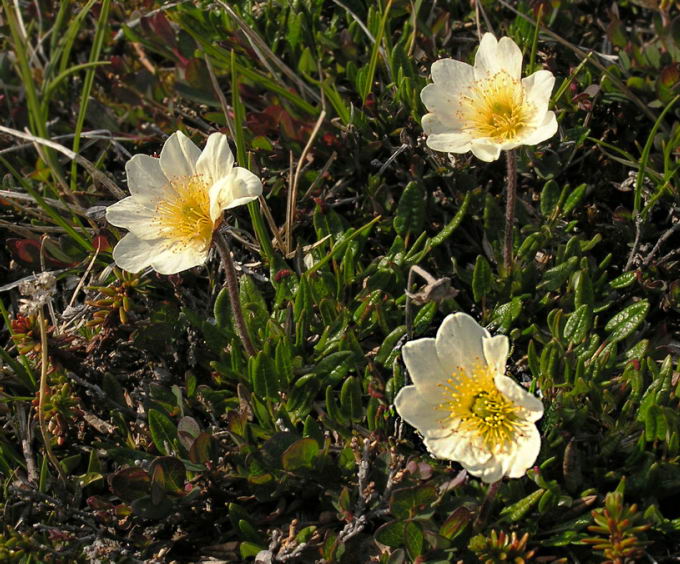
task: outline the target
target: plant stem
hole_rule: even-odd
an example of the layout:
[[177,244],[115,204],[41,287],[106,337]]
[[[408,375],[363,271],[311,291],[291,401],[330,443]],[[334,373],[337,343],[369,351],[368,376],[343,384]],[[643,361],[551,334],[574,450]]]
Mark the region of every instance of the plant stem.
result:
[[229,245],[225,237],[221,233],[217,233],[214,241],[220,255],[225,272],[225,285],[227,288],[235,324],[236,328],[245,350],[248,356],[254,356],[256,351],[250,339],[240,303],[236,273]]
[[58,460],[52,451],[49,433],[47,429],[44,414],[44,405],[48,390],[47,376],[49,363],[46,322],[43,311],[42,305],[38,312],[38,321],[40,326],[41,348],[41,372],[39,392],[38,413],[38,422],[44,444],[47,457],[58,472],[60,479],[65,480],[65,476],[61,466]]
[[504,242],[503,255],[505,271],[509,274],[512,268],[513,262],[513,229],[516,203],[517,181],[517,169],[516,154],[514,150],[510,150],[506,152],[507,174],[507,185]]

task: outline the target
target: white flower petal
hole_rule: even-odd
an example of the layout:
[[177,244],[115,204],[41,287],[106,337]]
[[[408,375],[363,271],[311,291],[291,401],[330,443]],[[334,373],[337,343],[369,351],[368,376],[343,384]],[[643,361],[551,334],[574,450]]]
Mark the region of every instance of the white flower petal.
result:
[[476,363],[480,364],[484,363],[484,352],[482,346],[482,339],[490,337],[488,331],[477,323],[472,317],[467,314],[459,312],[446,317],[437,331],[436,340],[436,350],[439,361],[447,375],[451,375],[462,367],[471,373]]
[[445,417],[445,413],[438,411],[432,403],[427,400],[420,394],[415,386],[405,386],[400,390],[395,399],[394,404],[399,415],[412,426],[416,428],[423,436],[431,438],[440,438],[450,436],[453,431],[452,427],[442,425],[442,418]]
[[256,199],[262,194],[263,188],[260,178],[250,171],[241,167],[237,167],[233,169],[234,176],[234,182],[232,185],[232,199],[225,209],[230,209],[250,202]]
[[196,163],[201,153],[200,149],[184,134],[180,131],[176,131],[165,142],[160,155],[160,163],[162,170],[166,177],[170,180],[192,176],[196,173]]
[[499,68],[506,71],[512,77],[516,79],[521,79],[522,53],[518,45],[509,37],[503,37],[498,41],[497,50],[498,64]]
[[554,136],[558,129],[558,125],[554,111],[548,111],[540,124],[534,129],[521,139],[521,144],[526,145],[535,145]]
[[494,370],[496,374],[504,375],[506,363],[509,351],[509,342],[507,337],[503,335],[498,335],[491,337],[482,339],[483,350],[486,361],[490,367]]
[[520,79],[521,75],[522,55],[521,51],[515,42],[510,37],[504,37],[498,42],[492,33],[485,33],[481,40],[480,45],[475,57],[474,67],[475,75],[477,79],[503,71],[507,72],[513,79]]
[[468,134],[450,133],[444,134],[433,134],[429,136],[426,141],[427,146],[434,150],[450,153],[463,153],[468,152],[471,148],[470,138]]
[[491,142],[487,139],[479,140],[475,139],[472,140],[470,149],[475,156],[481,160],[487,162],[491,162],[496,160],[500,157],[501,147],[498,145]]
[[478,465],[463,465],[469,474],[479,478],[484,482],[490,484],[499,481],[504,475],[504,470],[501,461],[494,457],[491,460],[484,464]]
[[173,245],[159,251],[157,246],[152,260],[150,266],[159,273],[167,275],[176,273],[204,264],[207,259],[209,250],[191,246],[181,246]]
[[137,196],[130,196],[107,207],[106,212],[107,221],[113,225],[127,229],[135,234],[137,237],[145,239],[154,239],[160,236],[160,231],[157,224],[153,221],[156,215],[155,202],[144,199]]
[[503,469],[503,474],[511,478],[517,478],[521,477],[526,473],[527,469],[534,465],[540,451],[541,443],[540,435],[535,425],[531,424],[526,427],[526,434],[517,440],[516,449],[510,455],[498,456],[501,462]]
[[425,86],[422,90],[420,96],[423,103],[430,112],[435,113],[441,122],[451,126],[460,128],[461,123],[456,114],[456,110],[459,104],[458,95],[456,89],[445,88],[439,85],[433,83]]
[[258,198],[262,193],[262,182],[257,176],[245,168],[235,167],[228,176],[221,179],[211,186],[209,195],[210,199],[211,218],[214,222],[220,217],[222,210],[229,209],[245,204]]
[[433,82],[447,89],[458,91],[466,87],[473,82],[475,77],[474,70],[472,66],[464,62],[449,58],[436,60],[432,65],[431,70],[431,74]]
[[474,63],[474,69],[476,78],[482,78],[487,74],[492,74],[496,72],[497,68],[497,48],[498,44],[497,40],[493,34],[488,32],[483,35],[476,53]]
[[501,374],[494,376],[494,381],[497,388],[504,396],[515,404],[520,406],[527,411],[527,420],[532,422],[536,421],[542,417],[544,409],[543,403],[517,383],[511,378]]
[[[463,133],[462,127],[462,123],[458,121],[455,117],[448,115],[444,115],[432,113],[428,113],[422,117],[421,124],[426,135],[439,134],[454,134],[458,135]],[[469,134],[465,134],[468,142],[470,138]]]
[[434,404],[442,402],[443,391],[439,386],[446,382],[449,375],[444,371],[438,359],[436,350],[435,339],[431,338],[424,338],[407,342],[402,348],[402,357],[411,378],[419,393]]
[[555,81],[555,77],[550,71],[544,70],[540,70],[527,77],[522,80],[522,85],[525,91],[527,101],[533,104],[540,113],[546,110],[548,106]]
[[424,442],[430,453],[439,458],[457,461],[466,468],[470,467],[475,468],[488,464],[493,458],[491,454],[487,449],[479,448],[464,434],[455,434],[447,437],[425,436]]
[[213,184],[222,178],[227,177],[232,171],[234,164],[234,158],[228,142],[227,136],[220,133],[213,133],[208,138],[207,142],[196,163],[196,170],[199,174],[203,175],[209,184]]
[[117,266],[129,272],[135,273],[139,272],[150,265],[157,251],[156,241],[147,241],[137,238],[133,233],[127,233],[117,244],[114,248],[112,254],[114,260]]
[[139,198],[155,200],[161,197],[164,189],[168,184],[168,180],[162,171],[159,159],[147,155],[137,154],[132,157],[126,164],[125,168],[126,172],[128,187],[131,194]]

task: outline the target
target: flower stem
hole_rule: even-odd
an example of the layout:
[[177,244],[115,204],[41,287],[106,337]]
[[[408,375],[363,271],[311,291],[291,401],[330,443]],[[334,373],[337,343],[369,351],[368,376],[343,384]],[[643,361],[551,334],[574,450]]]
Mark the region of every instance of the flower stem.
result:
[[38,321],[40,326],[41,348],[41,370],[38,407],[38,423],[43,440],[47,457],[54,467],[59,475],[60,479],[65,480],[65,476],[59,461],[54,454],[51,447],[51,440],[47,428],[44,413],[44,406],[48,390],[47,376],[49,363],[46,321],[41,306],[38,312]]
[[505,272],[509,274],[512,268],[513,262],[513,230],[516,202],[517,180],[517,171],[516,152],[513,150],[506,151],[507,175],[507,189],[506,202],[505,225],[504,242],[503,255]]
[[231,255],[230,247],[224,235],[218,233],[214,240],[222,261],[225,273],[225,285],[227,288],[235,324],[236,328],[245,350],[248,356],[254,356],[256,352],[249,335],[241,307],[238,292],[238,286],[234,264]]

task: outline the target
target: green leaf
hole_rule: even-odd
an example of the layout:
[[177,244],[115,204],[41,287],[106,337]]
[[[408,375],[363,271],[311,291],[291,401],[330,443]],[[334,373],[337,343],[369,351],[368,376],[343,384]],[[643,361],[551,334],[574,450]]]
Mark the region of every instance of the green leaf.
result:
[[567,280],[577,266],[579,261],[578,257],[573,256],[566,261],[546,271],[544,274],[542,282],[538,286],[538,288],[548,291],[554,291],[561,287]]
[[292,10],[288,12],[288,27],[286,35],[286,39],[293,49],[297,46],[300,40],[304,17],[305,17],[303,12],[296,12]]
[[280,378],[284,384],[290,384],[294,378],[293,369],[293,361],[291,349],[291,343],[286,339],[281,339],[277,344],[275,350],[275,364],[277,372],[280,376]]
[[420,513],[430,509],[431,504],[437,499],[437,494],[435,486],[431,484],[404,488],[394,491],[390,498],[390,511],[396,518],[403,519],[413,518]]
[[229,292],[227,287],[225,285],[218,294],[213,307],[213,312],[217,327],[222,328],[222,329],[231,327],[231,321],[230,317],[231,313],[231,307],[229,299]]
[[347,425],[347,422],[338,405],[334,395],[332,386],[327,386],[325,394],[326,411],[330,419],[331,419],[343,426],[343,427]]
[[441,244],[458,228],[464,218],[471,199],[471,192],[467,192],[459,210],[449,223],[436,235],[429,240],[429,243],[426,247],[432,248]]
[[413,334],[418,335],[425,331],[430,325],[438,310],[438,306],[437,302],[433,301],[427,303],[419,310],[414,319],[413,324]]
[[422,527],[418,521],[407,521],[404,526],[404,544],[411,558],[415,559],[422,554],[424,546],[424,535]]
[[636,272],[625,272],[609,282],[610,287],[614,289],[618,289],[627,287],[634,283],[637,277]]
[[315,458],[319,452],[319,446],[316,440],[312,438],[304,438],[295,442],[286,449],[281,456],[282,464],[283,468],[288,471],[294,471],[303,468],[311,469]]
[[384,545],[394,548],[402,546],[404,539],[404,521],[397,521],[393,520],[386,523],[379,527],[375,534],[375,540]]
[[301,417],[308,412],[312,402],[320,389],[320,378],[317,374],[313,373],[304,375],[297,379],[295,383],[289,391],[288,396],[288,400],[286,404],[286,409],[290,412],[298,412],[297,415]]
[[625,308],[609,320],[605,326],[605,330],[610,333],[609,338],[609,342],[617,342],[624,339],[635,331],[635,330],[643,321],[649,309],[649,303],[644,299]]
[[254,357],[249,358],[248,364],[249,372],[252,378],[253,392],[262,400],[268,399],[274,401],[278,400],[278,394],[280,390],[280,382],[272,357],[265,351],[261,351]]
[[467,526],[472,520],[473,516],[472,512],[464,506],[460,506],[454,510],[442,525],[439,530],[439,534],[449,540],[453,540],[463,532]]
[[574,312],[568,318],[564,327],[563,334],[564,337],[568,342],[576,344],[582,342],[586,337],[591,326],[592,318],[592,308],[587,304],[583,304]]
[[359,422],[363,417],[362,392],[360,380],[354,376],[349,376],[342,385],[340,396],[340,405],[344,416],[353,422]]
[[409,233],[414,234],[419,233],[423,228],[425,217],[425,213],[426,195],[421,185],[417,182],[411,181],[406,186],[400,198],[393,222],[394,229],[398,235],[405,236]]
[[155,409],[150,409],[148,413],[148,419],[149,427],[153,442],[159,452],[164,455],[170,455],[174,453],[175,443],[177,439],[177,429],[172,421],[163,413]]
[[396,346],[399,341],[406,333],[406,327],[403,325],[397,327],[386,337],[378,351],[375,358],[376,362],[385,366],[389,366],[394,359],[399,354],[396,350]]
[[541,245],[544,237],[542,233],[530,233],[522,242],[517,252],[517,256],[521,259],[533,259]]
[[209,433],[201,432],[192,444],[189,450],[189,459],[196,464],[204,464],[213,458],[213,452],[214,444],[212,436]]
[[551,214],[557,205],[560,198],[561,191],[557,183],[553,180],[549,180],[544,186],[541,192],[540,199],[540,207],[542,215],[546,217],[551,215]]
[[544,489],[538,489],[519,501],[501,510],[500,516],[511,522],[516,522],[522,519],[538,502],[546,490]]
[[492,323],[506,332],[510,330],[513,321],[518,317],[521,312],[522,306],[522,302],[519,297],[515,297],[509,302],[497,306],[492,315]]
[[527,352],[528,364],[533,377],[537,379],[540,375],[540,358],[536,350],[535,340],[534,342],[533,338],[529,343]]
[[151,481],[152,485],[156,484],[169,493],[179,495],[184,495],[184,486],[186,478],[186,470],[184,464],[178,459],[174,457],[167,456],[154,459],[150,466],[149,472],[151,475]]
[[239,549],[241,557],[245,559],[252,557],[256,557],[259,552],[266,549],[266,547],[258,545],[249,541],[244,541],[239,544]]
[[110,479],[110,486],[113,493],[125,502],[131,502],[149,494],[151,481],[148,473],[143,469],[136,467],[128,467],[117,471]]
[[323,377],[324,383],[329,383],[334,385],[347,375],[351,367],[357,365],[354,361],[355,355],[354,351],[338,351],[330,354],[318,362],[314,370],[319,376]]
[[579,205],[584,197],[588,186],[584,183],[575,188],[572,192],[567,198],[563,208],[563,212],[565,215],[569,213]]
[[472,280],[472,289],[475,302],[480,302],[482,298],[490,292],[492,283],[491,266],[484,256],[478,254],[475,264]]
[[582,305],[586,304],[592,307],[594,304],[594,295],[591,278],[587,270],[583,269],[575,273],[574,278],[574,302],[576,309]]
[[304,437],[314,438],[319,444],[324,444],[324,435],[320,427],[315,418],[308,414],[304,421],[303,434]]

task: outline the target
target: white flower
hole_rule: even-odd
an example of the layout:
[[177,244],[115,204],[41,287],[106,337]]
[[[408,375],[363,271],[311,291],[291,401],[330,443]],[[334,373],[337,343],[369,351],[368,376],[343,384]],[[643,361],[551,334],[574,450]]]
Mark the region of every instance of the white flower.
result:
[[489,162],[499,158],[501,150],[509,150],[522,145],[534,145],[553,136],[558,129],[554,112],[547,110],[555,78],[548,70],[541,70],[521,80],[522,53],[516,43],[506,36],[498,40],[489,32],[482,37],[473,66],[453,59],[441,59],[432,64],[431,71],[433,83],[426,86],[421,93],[421,98],[429,113],[422,118],[422,127],[428,136],[427,145],[434,150],[452,153],[463,153],[470,151],[481,160]]
[[106,211],[107,220],[112,224],[130,230],[113,249],[113,258],[118,266],[130,272],[137,272],[149,266],[161,274],[173,274],[202,264],[206,261],[214,232],[222,220],[223,211],[255,200],[262,192],[262,184],[259,178],[247,169],[234,166],[234,159],[225,135],[216,132],[210,135],[202,152],[183,132],[177,131],[167,139],[158,158],[140,154],[133,156],[126,164],[128,186],[132,195],[108,207]]
[[430,453],[439,458],[457,461],[470,473],[488,483],[498,481],[504,476],[521,477],[537,458],[540,448],[540,436],[534,422],[541,418],[544,409],[541,401],[529,393],[504,374],[508,350],[508,339],[502,335],[493,337],[470,316],[461,312],[446,317],[434,338],[423,338],[406,343],[402,350],[403,358],[414,384],[401,389],[395,400],[395,406],[400,416],[417,429],[424,437],[425,444]]

